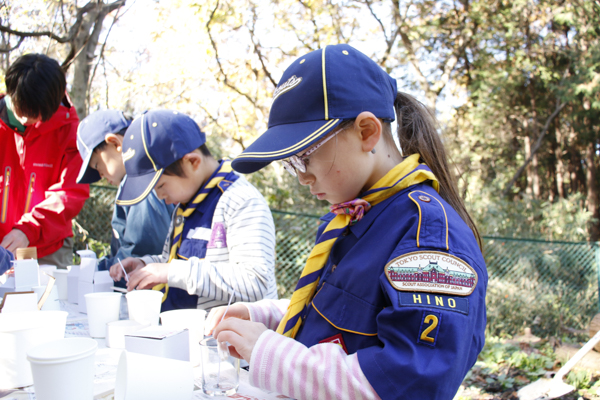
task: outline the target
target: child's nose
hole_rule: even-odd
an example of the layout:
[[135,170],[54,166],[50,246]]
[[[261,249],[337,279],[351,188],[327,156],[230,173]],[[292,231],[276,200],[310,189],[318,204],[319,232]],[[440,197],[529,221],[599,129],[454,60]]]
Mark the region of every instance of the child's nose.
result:
[[298,178],[298,180],[300,184],[305,186],[311,184],[314,180],[314,176],[308,172],[303,173],[297,170],[296,170]]

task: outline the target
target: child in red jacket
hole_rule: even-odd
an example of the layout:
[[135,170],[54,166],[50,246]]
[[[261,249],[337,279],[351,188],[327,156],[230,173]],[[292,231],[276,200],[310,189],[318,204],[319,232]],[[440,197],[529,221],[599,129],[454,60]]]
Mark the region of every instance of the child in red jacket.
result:
[[40,264],[51,264],[63,269],[72,262],[73,237],[71,221],[80,211],[89,195],[89,185],[76,184],[76,180],[82,161],[76,146],[76,133],[79,120],[75,110],[66,93],[66,82],[65,75],[57,61],[41,54],[28,54],[18,58],[8,69],[5,76],[7,95],[0,95],[0,158],[0,246],[12,252],[18,248],[36,247]]

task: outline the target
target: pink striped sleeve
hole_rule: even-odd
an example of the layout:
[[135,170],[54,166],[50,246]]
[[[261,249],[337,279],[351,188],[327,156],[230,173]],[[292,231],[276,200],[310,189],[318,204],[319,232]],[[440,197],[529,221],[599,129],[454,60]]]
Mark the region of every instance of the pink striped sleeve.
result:
[[276,330],[279,323],[288,307],[289,299],[274,300],[272,299],[266,299],[255,302],[249,303],[243,303],[249,310],[251,321],[263,323],[268,328],[272,330]]
[[277,392],[296,399],[348,399],[352,400],[367,399],[380,399],[361,370],[356,353],[348,356],[339,345],[331,343],[318,344],[309,348],[291,338],[287,338],[268,329],[260,336],[252,352],[250,364],[250,383],[255,386],[264,389]]

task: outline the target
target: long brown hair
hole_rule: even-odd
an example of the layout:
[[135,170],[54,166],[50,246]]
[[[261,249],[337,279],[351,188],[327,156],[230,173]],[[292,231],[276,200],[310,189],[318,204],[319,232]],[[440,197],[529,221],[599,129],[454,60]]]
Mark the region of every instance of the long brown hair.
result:
[[[421,161],[428,166],[439,181],[439,192],[442,198],[448,202],[471,229],[481,249],[482,245],[481,237],[475,224],[468,212],[462,199],[459,194],[455,177],[450,168],[446,151],[437,131],[437,121],[431,110],[412,96],[398,91],[394,104],[397,117],[397,134],[402,154],[406,157],[416,153],[420,155]],[[391,131],[388,127],[387,140],[393,140]]]

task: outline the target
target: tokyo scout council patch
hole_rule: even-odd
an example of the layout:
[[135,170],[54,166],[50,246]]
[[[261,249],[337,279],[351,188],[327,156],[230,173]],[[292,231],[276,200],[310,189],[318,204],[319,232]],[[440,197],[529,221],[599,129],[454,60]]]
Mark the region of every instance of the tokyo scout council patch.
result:
[[394,288],[400,291],[440,293],[458,296],[466,296],[472,293],[476,286],[478,279],[477,274],[473,268],[463,260],[449,254],[435,251],[419,251],[402,255],[389,262],[385,267],[386,276]]

